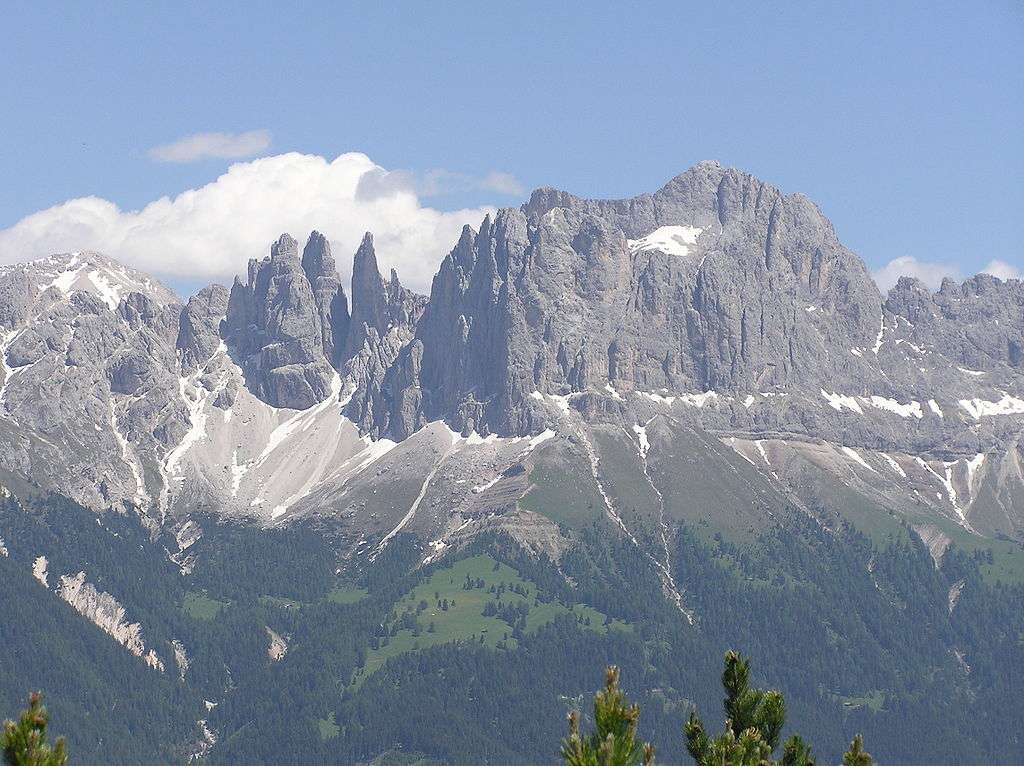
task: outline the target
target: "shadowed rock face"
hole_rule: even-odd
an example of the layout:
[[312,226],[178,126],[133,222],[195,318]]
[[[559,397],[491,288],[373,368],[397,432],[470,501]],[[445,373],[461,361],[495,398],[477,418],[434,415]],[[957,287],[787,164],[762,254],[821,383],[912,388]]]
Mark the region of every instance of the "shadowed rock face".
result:
[[343,371],[356,387],[346,412],[362,429],[375,437],[386,436],[405,438],[423,423],[416,383],[418,379],[418,351],[410,347],[420,318],[426,305],[426,298],[402,287],[394,269],[386,283],[380,274],[371,234],[366,234],[355,256],[352,279],[352,316]]
[[[621,390],[720,391],[760,390],[794,384],[869,385],[880,380],[880,371],[867,360],[850,357],[849,348],[874,346],[882,318],[882,299],[861,260],[840,245],[830,224],[810,201],[799,195],[788,197],[748,175],[703,162],[653,194],[622,201],[594,201],[547,189],[536,191],[522,210],[504,210],[474,233],[467,228],[435,279],[428,308],[418,333],[424,347],[422,384],[429,416],[445,416],[463,425],[513,433],[531,429],[536,419],[527,396],[534,390],[556,394],[603,389],[607,383]],[[669,252],[642,239],[669,226]],[[692,242],[672,248],[671,231]]]
[[250,260],[247,285],[236,278],[229,297],[225,327],[227,340],[237,355],[248,384],[259,397],[273,406],[304,409],[322,400],[328,394],[334,373],[330,360],[334,352],[334,332],[348,325],[346,305],[326,242],[321,235],[314,233],[307,245],[304,259],[300,261],[296,240],[285,234],[273,245],[270,256],[262,261]]
[[[846,480],[860,470],[875,488],[886,470],[886,504],[934,505],[947,521],[1017,538],[1024,534],[1022,455],[1024,408],[1024,284],[981,275],[958,285],[948,280],[936,294],[905,278],[883,300],[863,263],[839,243],[829,222],[811,202],[717,163],[700,163],[654,193],[626,200],[590,200],[541,188],[519,209],[505,209],[464,232],[435,275],[429,299],[404,288],[395,273],[383,277],[369,233],[354,256],[350,300],[341,286],[328,240],[315,231],[302,249],[286,234],[228,290],[213,284],[182,304],[156,281],[96,254],[79,252],[0,269],[0,474],[63,492],[96,509],[132,505],[161,520],[180,509],[222,506],[272,519],[337,489],[314,485],[390,446],[375,439],[446,442],[453,428],[477,448],[488,435],[519,437],[592,427],[631,435],[657,414],[727,440],[745,465],[758,465],[809,493],[802,471],[821,465]],[[269,500],[263,483],[274,464],[273,482],[296,481]]]
[[349,314],[348,301],[340,282],[328,240],[318,232],[314,231],[310,236],[302,254],[302,268],[310,284],[317,310],[324,354],[332,366],[339,367],[341,362],[349,329]]

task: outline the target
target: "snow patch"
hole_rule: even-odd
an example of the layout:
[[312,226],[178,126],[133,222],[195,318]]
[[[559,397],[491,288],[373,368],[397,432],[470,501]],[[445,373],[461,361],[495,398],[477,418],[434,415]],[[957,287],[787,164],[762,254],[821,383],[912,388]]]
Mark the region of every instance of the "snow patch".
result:
[[124,289],[122,285],[114,283],[107,279],[105,275],[98,271],[93,270],[87,275],[87,279],[91,282],[95,289],[98,296],[112,311],[116,310],[121,298],[121,293]]
[[684,393],[668,396],[652,392],[645,392],[641,391],[636,394],[655,402],[671,407],[675,401],[679,401],[690,406],[701,408],[710,402],[716,401],[719,397],[718,393],[714,391],[708,391],[701,393]]
[[974,478],[977,472],[982,466],[986,458],[985,453],[978,453],[975,457],[966,461],[967,472],[968,474],[967,481],[968,489],[973,493]]
[[691,226],[684,225],[682,226],[664,226],[660,227],[644,237],[636,240],[627,240],[627,246],[632,253],[636,253],[653,250],[669,255],[684,257],[689,256],[689,246],[695,245],[703,229]]
[[907,473],[893,457],[882,452],[882,456],[892,469],[892,470],[903,478],[907,478]]
[[1024,400],[1003,392],[1000,400],[993,402],[977,398],[960,400],[959,405],[976,419],[989,416],[1024,414]]
[[906,404],[902,404],[895,400],[878,396],[871,396],[869,399],[872,406],[881,409],[886,410],[905,418],[912,417],[919,419],[923,418],[923,412],[920,404],[914,400]]
[[556,432],[551,429],[547,429],[535,436],[531,437],[524,452],[526,454],[532,451],[545,442],[556,436]]
[[882,345],[885,326],[884,325],[884,314],[880,318],[880,327],[872,351],[877,356]]
[[120,430],[118,426],[115,405],[112,397],[111,400],[110,424],[113,435],[119,446],[122,460],[128,467],[135,481],[136,489],[134,499],[137,506],[144,508],[150,503],[151,498],[147,490],[140,466],[133,453],[128,439]]
[[11,368],[7,362],[7,353],[10,346],[23,330],[15,329],[7,333],[0,342],[0,369],[3,375],[3,381],[0,385],[0,408],[7,409],[6,404],[6,395],[9,384],[15,375],[25,369],[25,367]]
[[929,399],[927,403],[930,410],[940,418],[944,418],[943,413],[935,399]]
[[835,393],[830,393],[821,388],[820,393],[828,402],[829,406],[833,407],[836,411],[841,411],[844,407],[859,414],[864,414],[856,398],[851,396],[845,396]]
[[502,477],[500,475],[482,485],[474,486],[471,491],[475,494],[480,494],[484,492],[488,489],[496,484]]
[[647,455],[650,449],[650,444],[647,433],[646,427],[636,424],[632,427],[638,438],[639,453],[641,460],[646,461]]
[[848,457],[865,468],[873,472],[877,473],[876,469],[869,465],[857,451],[847,446],[841,446],[842,452]]
[[232,455],[231,474],[232,478],[231,487],[231,497],[236,498],[240,488],[242,480],[251,467],[251,462],[238,463],[238,450],[234,449]]

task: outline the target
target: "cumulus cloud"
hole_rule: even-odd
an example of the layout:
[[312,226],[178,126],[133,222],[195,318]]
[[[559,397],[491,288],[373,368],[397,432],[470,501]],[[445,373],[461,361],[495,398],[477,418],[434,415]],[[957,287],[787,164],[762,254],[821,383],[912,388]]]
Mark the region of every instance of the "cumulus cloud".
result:
[[432,169],[420,173],[404,170],[381,170],[364,175],[356,195],[364,199],[371,199],[379,195],[388,195],[400,190],[411,192],[426,198],[479,191],[491,192],[506,196],[521,196],[525,190],[523,184],[511,174],[497,171],[492,171],[481,177],[443,169]]
[[147,153],[150,158],[159,162],[176,163],[188,163],[206,159],[239,159],[253,156],[267,149],[271,143],[271,136],[268,130],[254,130],[241,133],[223,133],[217,132],[199,133],[184,137],[174,142],[152,148]]
[[1013,279],[1022,279],[1022,273],[1019,268],[1002,260],[994,259],[987,264],[981,271],[981,273],[986,273],[997,277],[1004,280]]
[[[289,153],[234,164],[213,183],[154,201],[137,211],[123,211],[114,203],[96,196],[74,199],[30,215],[0,233],[0,263],[18,262],[55,253],[89,249],[101,252],[166,280],[228,280],[235,274],[245,274],[247,259],[268,254],[270,243],[285,231],[302,240],[315,228],[330,238],[343,277],[347,277],[352,257],[365,231],[373,231],[381,269],[397,268],[404,284],[425,293],[441,259],[454,246],[465,223],[476,227],[493,208],[483,207],[445,212],[423,205],[415,191],[402,183],[382,183],[392,175],[361,153],[346,153],[331,161],[319,156]],[[366,185],[374,186],[372,194],[366,193]]]
[[510,174],[503,172],[493,171],[480,180],[480,187],[484,189],[511,196],[519,196],[523,194],[525,190],[523,185],[517,178]]
[[[946,277],[959,281],[965,278],[961,270],[956,264],[923,261],[910,256],[902,256],[889,261],[885,266],[873,272],[873,276],[881,291],[885,293],[896,284],[900,276],[916,277],[932,290],[937,290]],[[1002,260],[992,260],[978,272],[989,274],[1004,280],[1022,278],[1022,271],[1017,267]]]
[[948,264],[922,261],[910,256],[902,256],[889,261],[886,265],[873,273],[874,278],[883,294],[893,287],[901,276],[907,276],[916,278],[920,280],[931,289],[938,289],[943,279],[950,277],[956,279],[960,278],[960,271],[956,266]]

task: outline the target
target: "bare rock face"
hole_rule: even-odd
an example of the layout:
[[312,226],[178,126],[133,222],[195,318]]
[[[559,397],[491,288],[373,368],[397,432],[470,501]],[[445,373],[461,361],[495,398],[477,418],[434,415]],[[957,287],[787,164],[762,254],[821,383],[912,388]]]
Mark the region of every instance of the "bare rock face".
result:
[[393,270],[387,283],[381,276],[374,251],[372,236],[368,232],[355,256],[352,280],[352,314],[343,371],[355,387],[346,412],[362,429],[375,437],[386,436],[405,438],[421,425],[418,391],[418,370],[421,347],[410,349],[418,323],[426,305],[426,298],[401,286],[397,273]]
[[323,349],[326,357],[335,368],[340,367],[348,334],[350,318],[347,298],[341,286],[328,240],[318,232],[314,231],[307,242],[302,254],[302,267],[311,285],[319,319]]
[[142,635],[142,625],[138,623],[129,623],[126,618],[126,612],[122,604],[111,594],[98,590],[93,584],[87,581],[85,572],[81,571],[73,576],[65,575],[61,577],[58,592],[61,597],[80,613],[121,644],[132,654],[143,659],[147,665],[156,670],[165,671],[164,663],[152,649],[147,650]]
[[189,300],[181,315],[176,346],[181,354],[182,366],[189,369],[199,366],[208,360],[221,343],[220,326],[227,313],[229,292],[223,285],[213,284],[203,289]]
[[[336,300],[337,290],[332,295],[329,277],[322,272],[329,263],[321,253],[308,259],[318,291],[316,295],[298,254],[297,242],[288,235],[283,235],[272,247],[270,256],[262,261],[250,260],[248,282],[244,285],[236,278],[228,300],[226,326],[227,340],[245,374],[247,382],[256,395],[273,406],[304,410],[328,396],[334,372],[327,356],[333,351],[333,323],[348,323],[342,311],[337,317],[331,312],[342,307]],[[311,237],[311,249],[317,251],[317,242]],[[331,346],[325,349],[325,338]]]
[[[355,254],[350,298],[341,287],[329,242],[315,231],[302,249],[286,234],[228,290],[212,284],[183,305],[155,280],[91,252],[67,254],[0,269],[0,473],[98,509],[137,510],[154,532],[187,528],[192,510],[214,508],[275,523],[301,513],[337,513],[358,539],[415,529],[428,542],[478,516],[478,487],[496,524],[523,525],[524,516],[509,516],[529,481],[497,478],[557,435],[575,445],[571,463],[599,481],[601,440],[616,439],[646,460],[647,424],[661,418],[679,424],[695,447],[675,447],[677,456],[712,453],[789,485],[792,503],[825,508],[834,481],[891,510],[983,535],[1024,539],[1024,283],[982,275],[932,291],[905,278],[883,300],[862,261],[840,244],[830,223],[811,202],[717,163],[700,163],[653,193],[625,200],[591,200],[541,188],[519,209],[504,209],[463,233],[435,275],[429,300],[403,287],[396,273],[383,277],[369,233]],[[185,570],[193,535],[179,538],[176,562]],[[458,519],[446,517],[458,493],[468,493]],[[415,504],[427,517],[405,521]],[[499,483],[476,482],[481,470]]]
[[919,280],[902,277],[886,298],[886,307],[892,314],[903,317],[913,329],[910,340],[941,347],[945,356],[969,369],[980,371],[991,371],[1008,368],[1019,371],[1024,368],[1024,283],[1018,280],[1004,281],[987,274],[979,274],[959,285],[947,277],[938,292],[932,294]]
[[703,162],[653,194],[622,201],[583,200],[562,192],[539,190],[521,210],[502,210],[493,221],[485,220],[477,234],[467,228],[435,278],[429,306],[417,334],[424,344],[423,385],[428,417],[450,417],[460,424],[511,435],[531,431],[537,421],[529,393],[562,394],[613,387],[625,391],[754,391],[795,384],[871,385],[883,377],[869,359],[850,357],[849,348],[871,348],[882,324],[881,298],[863,262],[839,244],[829,223],[806,197],[788,196],[744,173]]

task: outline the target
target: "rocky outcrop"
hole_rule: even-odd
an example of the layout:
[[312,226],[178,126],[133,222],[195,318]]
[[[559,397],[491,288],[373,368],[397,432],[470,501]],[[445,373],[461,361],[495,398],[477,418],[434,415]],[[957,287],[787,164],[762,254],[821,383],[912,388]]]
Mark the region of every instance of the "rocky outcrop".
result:
[[343,372],[354,388],[346,412],[363,430],[375,436],[406,437],[422,424],[418,391],[418,372],[422,347],[410,348],[427,299],[403,287],[394,269],[386,283],[379,272],[371,234],[367,232],[354,258],[352,282],[352,314]]
[[341,286],[328,240],[318,232],[314,231],[310,236],[302,254],[302,267],[311,285],[318,316],[324,353],[329,362],[336,368],[340,367],[348,334],[350,318],[347,298]]
[[108,593],[99,590],[91,583],[87,582],[85,572],[81,571],[73,576],[61,576],[58,594],[77,611],[125,647],[132,654],[143,659],[148,666],[162,672],[165,665],[152,648],[147,650],[142,637],[142,624],[127,622],[125,609],[115,597]]
[[903,277],[889,293],[885,305],[893,315],[905,318],[912,331],[908,331],[908,340],[919,345],[933,345],[952,361],[976,371],[1019,371],[1024,369],[1024,283],[1019,280],[1002,280],[987,274],[979,274],[958,285],[952,278],[944,280],[939,291],[932,293],[917,279]]
[[178,337],[175,344],[181,356],[181,364],[184,369],[192,369],[206,363],[221,343],[221,324],[227,314],[229,291],[222,285],[214,284],[204,288],[189,300],[180,317]]
[[[304,409],[324,399],[328,394],[334,373],[325,350],[325,330],[322,317],[326,315],[339,323],[344,319],[330,314],[333,298],[326,308],[316,298],[326,299],[325,276],[318,271],[316,277],[319,293],[315,296],[308,276],[299,257],[296,240],[287,235],[283,235],[272,247],[270,256],[262,261],[250,260],[248,282],[244,285],[236,278],[229,297],[225,327],[228,342],[245,374],[248,385],[263,400],[276,407]],[[311,257],[308,264],[322,271],[325,262]]]
[[521,210],[502,210],[475,233],[468,228],[435,277],[429,306],[416,336],[423,342],[423,386],[427,416],[451,418],[458,426],[515,435],[536,429],[538,416],[529,396],[532,391],[558,395],[612,387],[621,391],[754,391],[794,385],[869,388],[884,378],[873,356],[851,356],[850,348],[872,349],[882,324],[881,298],[863,262],[839,244],[831,225],[811,202],[798,194],[790,197],[746,174],[703,162],[653,194],[622,201],[583,200],[562,192],[539,190]]

